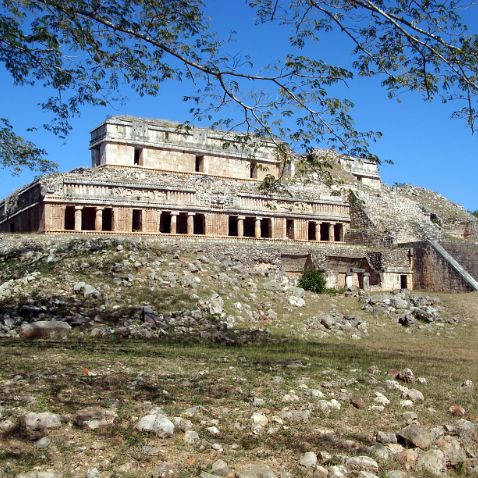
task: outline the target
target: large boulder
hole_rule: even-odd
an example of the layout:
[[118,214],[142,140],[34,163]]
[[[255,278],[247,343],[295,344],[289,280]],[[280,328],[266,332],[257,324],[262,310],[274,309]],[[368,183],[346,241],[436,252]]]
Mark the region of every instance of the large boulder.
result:
[[420,425],[415,424],[411,424],[401,430],[397,433],[397,437],[403,440],[406,444],[414,446],[423,449],[428,448],[432,443],[434,438],[432,433],[427,429]]
[[37,431],[47,429],[61,427],[61,417],[58,415],[53,413],[47,412],[36,413],[32,412],[29,412],[24,415],[23,420],[23,424],[28,431]]
[[71,327],[67,322],[51,320],[53,321],[40,321],[32,323],[25,323],[21,325],[20,334],[21,338],[33,340],[34,339],[66,339],[71,331]]

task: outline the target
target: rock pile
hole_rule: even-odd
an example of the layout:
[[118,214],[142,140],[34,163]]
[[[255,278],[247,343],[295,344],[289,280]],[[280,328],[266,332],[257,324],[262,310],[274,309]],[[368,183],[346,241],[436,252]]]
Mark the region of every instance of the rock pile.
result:
[[357,339],[368,335],[368,325],[366,321],[353,315],[345,315],[335,309],[331,311],[331,312],[320,317],[313,316],[303,321],[302,327],[304,332],[321,337],[326,337],[330,335],[339,336],[339,337],[350,336],[355,339]]
[[386,316],[391,318],[406,327],[428,324],[436,324],[455,323],[457,319],[447,315],[439,300],[431,297],[412,293],[408,291],[403,290],[398,292],[374,295],[365,294],[361,294],[360,298],[362,305],[362,309],[372,313],[374,316]]

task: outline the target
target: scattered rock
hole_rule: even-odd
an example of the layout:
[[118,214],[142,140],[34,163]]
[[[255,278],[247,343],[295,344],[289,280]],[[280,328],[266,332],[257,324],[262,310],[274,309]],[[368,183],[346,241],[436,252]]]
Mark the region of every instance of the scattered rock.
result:
[[397,433],[398,438],[403,440],[407,444],[412,445],[419,448],[424,449],[428,448],[433,442],[433,435],[424,427],[420,425],[416,424],[411,424],[401,430]]
[[39,413],[29,412],[23,418],[23,423],[27,431],[40,431],[52,428],[56,428],[61,426],[61,417],[56,414],[48,412],[43,412]]
[[227,463],[223,460],[220,459],[218,460],[212,464],[211,469],[213,474],[220,476],[225,476],[228,474],[229,468]]
[[445,471],[446,464],[445,461],[445,457],[443,453],[440,449],[431,449],[421,453],[418,457],[416,464],[416,469],[419,470],[428,472],[434,475],[442,475]]
[[465,408],[459,405],[451,405],[448,410],[449,413],[455,416],[464,417],[466,413]]
[[251,431],[255,434],[260,434],[262,433],[269,422],[268,418],[263,414],[258,412],[255,412],[251,417]]
[[397,443],[397,438],[395,433],[389,432],[385,432],[379,431],[376,436],[376,441],[383,444]]
[[317,457],[315,453],[313,452],[306,452],[300,457],[299,462],[299,464],[304,467],[306,468],[313,469],[317,464]]
[[200,438],[197,432],[192,430],[187,430],[184,435],[184,441],[188,444],[194,445],[200,441]]
[[157,466],[154,470],[151,476],[151,478],[179,478],[179,472],[176,467],[176,466],[170,463],[165,462]]
[[424,396],[420,391],[413,389],[407,389],[402,392],[402,397],[408,399],[412,400],[414,402],[420,401],[424,401]]
[[252,463],[243,466],[239,468],[236,472],[237,478],[277,478],[273,470],[268,466],[264,464],[260,463]]
[[345,464],[348,470],[352,472],[361,471],[361,470],[374,472],[378,472],[379,467],[376,461],[371,458],[367,456],[358,456],[347,459]]
[[155,409],[145,416],[140,419],[137,423],[135,427],[139,431],[155,433],[161,438],[172,437],[174,433],[174,424],[165,416],[163,411],[159,409]]
[[53,321],[40,321],[32,323],[22,323],[20,330],[20,337],[24,339],[66,339],[71,331],[71,327],[67,322],[51,320]]
[[113,423],[117,415],[115,410],[107,409],[99,407],[91,407],[89,408],[83,409],[77,412],[75,418],[75,423],[78,427],[93,430],[109,425]]

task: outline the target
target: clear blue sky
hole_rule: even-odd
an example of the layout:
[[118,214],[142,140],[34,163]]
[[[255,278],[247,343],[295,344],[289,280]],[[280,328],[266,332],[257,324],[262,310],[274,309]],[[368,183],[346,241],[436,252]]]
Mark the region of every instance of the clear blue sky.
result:
[[[473,136],[463,121],[451,119],[452,106],[438,102],[426,103],[416,94],[403,94],[400,103],[387,99],[386,93],[376,80],[358,79],[351,82],[348,87],[348,95],[355,103],[354,117],[359,130],[382,130],[383,138],[371,148],[383,161],[392,160],[394,165],[382,165],[382,176],[385,183],[403,182],[425,187],[438,192],[472,210],[478,209],[477,178],[478,157],[477,153],[478,135]],[[173,82],[163,84],[159,96],[141,98],[126,88],[121,92],[127,99],[121,104],[106,108],[84,108],[81,117],[74,119],[72,132],[66,140],[62,140],[43,130],[26,134],[26,128],[48,121],[48,117],[36,105],[46,98],[41,87],[14,87],[7,73],[0,67],[0,79],[2,104],[0,116],[9,118],[15,129],[48,151],[49,158],[59,163],[61,172],[78,167],[90,167],[90,155],[88,150],[89,132],[109,115],[124,114],[183,121],[189,119],[188,112],[189,105],[182,101],[183,94],[188,94],[187,85]],[[250,52],[262,60],[278,56],[285,41],[283,34],[280,29],[269,26],[253,27],[252,11],[245,7],[242,0],[208,0],[208,5],[213,27],[221,34],[236,30],[236,43],[230,46],[230,51]],[[350,60],[351,45],[333,36],[328,36],[317,50],[317,56],[323,55],[339,64]],[[0,199],[33,179],[34,173],[26,172],[18,176],[11,176],[8,171],[0,170]],[[473,7],[467,13],[467,20],[473,33],[478,30],[478,9]]]

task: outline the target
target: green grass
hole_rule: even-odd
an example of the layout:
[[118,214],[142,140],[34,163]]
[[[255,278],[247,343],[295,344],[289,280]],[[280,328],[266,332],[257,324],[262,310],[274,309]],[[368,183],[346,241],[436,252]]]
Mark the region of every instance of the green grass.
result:
[[[30,452],[20,457],[7,457],[10,471],[28,470],[34,465],[46,465],[67,471],[70,462],[78,459],[75,451],[80,444],[99,440],[106,443],[111,469],[126,463],[142,444],[152,443],[165,450],[168,457],[184,464],[191,455],[200,456],[199,464],[183,467],[184,476],[210,466],[207,456],[184,445],[180,436],[165,441],[142,435],[133,429],[132,417],[138,417],[148,409],[144,402],[162,406],[170,416],[182,414],[189,406],[202,405],[210,418],[219,417],[222,436],[212,439],[206,432],[207,423],[192,419],[203,440],[222,443],[225,449],[224,460],[237,464],[258,459],[274,464],[274,457],[280,455],[297,477],[302,475],[297,466],[297,454],[311,449],[335,453],[350,453],[340,441],[332,442],[316,433],[317,427],[332,427],[342,439],[354,439],[362,448],[371,445],[373,433],[378,430],[397,431],[403,424],[396,394],[386,391],[393,403],[382,413],[354,409],[343,402],[343,409],[328,416],[313,416],[308,425],[294,424],[274,435],[255,437],[246,430],[236,430],[235,421],[247,424],[252,410],[248,402],[256,395],[264,398],[269,409],[277,415],[284,406],[301,408],[303,404],[283,403],[281,397],[291,389],[301,394],[300,383],[319,388],[323,381],[335,381],[334,394],[343,386],[370,404],[375,388],[362,380],[363,373],[373,364],[381,368],[379,379],[385,380],[389,369],[411,367],[417,376],[425,376],[429,383],[417,386],[426,396],[426,404],[414,406],[422,423],[429,426],[447,423],[454,420],[446,413],[450,404],[459,402],[472,414],[478,414],[477,402],[472,390],[460,387],[465,378],[478,383],[477,324],[469,323],[460,327],[453,339],[433,335],[396,333],[392,327],[375,327],[371,337],[350,344],[330,339],[322,342],[289,341],[282,343],[227,348],[199,343],[73,339],[65,343],[2,341],[0,351],[0,380],[9,384],[10,394],[3,391],[0,399],[7,408],[14,407],[70,413],[87,406],[118,404],[119,417],[112,428],[102,433],[72,430],[73,447],[61,448],[61,431],[52,432],[53,451],[46,453]],[[37,401],[32,405],[16,401],[23,394],[32,394]],[[302,362],[305,368],[291,368],[286,365],[293,360]],[[238,443],[243,447],[237,452],[228,452],[228,445]],[[225,416],[216,413],[222,406],[230,410]],[[141,476],[141,470],[132,470],[128,476]],[[88,368],[93,375],[84,375],[83,368]],[[343,385],[349,379],[357,380],[351,385]],[[393,465],[383,464],[384,471]],[[146,459],[145,466],[154,465]],[[23,378],[15,383],[14,376]],[[273,381],[277,375],[282,381]]]
[[[0,339],[0,404],[4,418],[17,418],[26,411],[49,411],[70,415],[87,406],[117,406],[118,418],[110,429],[94,432],[66,426],[50,432],[51,446],[45,451],[39,451],[21,437],[12,436],[0,437],[0,468],[8,478],[36,466],[56,469],[66,477],[83,476],[87,466],[97,466],[106,476],[145,477],[163,459],[178,463],[183,477],[197,476],[203,470],[208,470],[218,456],[210,449],[213,442],[224,445],[223,459],[233,466],[253,461],[265,461],[278,472],[282,465],[296,477],[308,476],[298,466],[298,454],[311,450],[342,454],[362,454],[372,442],[375,431],[398,431],[404,424],[399,393],[384,390],[392,404],[380,413],[369,410],[375,392],[383,387],[389,370],[410,367],[416,375],[425,377],[428,383],[412,385],[424,393],[425,403],[413,406],[424,426],[437,426],[456,421],[447,412],[449,406],[456,403],[465,407],[468,416],[477,416],[478,352],[478,294],[436,294],[450,313],[461,320],[455,325],[406,329],[386,318],[373,316],[362,310],[356,298],[305,292],[305,307],[299,308],[288,304],[288,294],[265,291],[262,284],[270,277],[229,271],[219,263],[202,264],[199,285],[170,287],[148,276],[151,267],[160,275],[173,269],[180,279],[195,254],[185,254],[175,258],[174,251],[163,247],[132,248],[125,243],[125,251],[117,251],[115,247],[66,257],[59,263],[30,265],[11,260],[0,264],[0,275],[5,278],[16,269],[19,275],[39,269],[41,277],[24,286],[17,296],[19,304],[7,299],[0,303],[0,309],[14,308],[31,298],[50,304],[52,298],[65,298],[66,305],[52,305],[57,316],[69,313],[73,303],[76,310],[92,317],[99,314],[105,323],[130,316],[137,307],[148,304],[159,314],[198,308],[198,300],[208,299],[215,291],[223,297],[225,314],[239,318],[239,335],[245,329],[267,328],[272,333],[272,340],[243,347],[212,345],[195,336],[184,339],[141,340],[93,339],[77,332],[66,342],[24,342],[14,339]],[[342,400],[342,410],[325,416],[313,409],[309,423],[279,423],[277,433],[257,437],[250,433],[251,400],[255,397],[266,399],[265,412],[279,418],[283,408],[303,409],[315,401],[302,388],[303,384],[322,390],[327,398],[340,397],[342,389],[365,400],[365,409],[357,410]],[[203,406],[201,416],[190,418],[201,438],[203,448],[186,446],[180,433],[168,441],[138,433],[133,424],[153,406],[162,406],[169,416],[183,415],[190,406]],[[324,339],[303,330],[304,319],[329,313],[334,308],[343,314],[355,315],[368,322],[369,336],[355,341],[349,337]],[[103,295],[97,299],[85,299],[72,293],[72,285],[80,279],[97,287]],[[162,450],[160,458],[141,455],[141,445],[153,445]],[[364,373],[373,364],[380,368],[377,385],[371,384]],[[206,430],[213,420],[219,420],[220,437],[210,437]],[[20,440],[24,450],[17,455],[6,451],[14,440]],[[300,396],[300,402],[285,403],[282,397],[291,390]],[[333,441],[319,433],[320,428],[333,428],[338,436]],[[130,273],[135,276],[132,288],[116,282]],[[113,265],[125,259],[129,261],[122,272],[112,273]],[[401,468],[394,462],[380,464],[382,477],[391,468]],[[252,319],[234,305],[238,302],[251,307]],[[359,448],[352,451],[346,448],[346,440],[354,440]],[[467,379],[473,380],[475,388],[464,388],[460,385]],[[270,308],[278,315],[276,320],[267,319],[266,312]],[[120,475],[118,469],[129,462],[133,467]],[[240,444],[242,448],[233,452],[231,444]],[[81,269],[82,262],[89,264],[89,268]],[[331,381],[332,389],[322,386]]]

